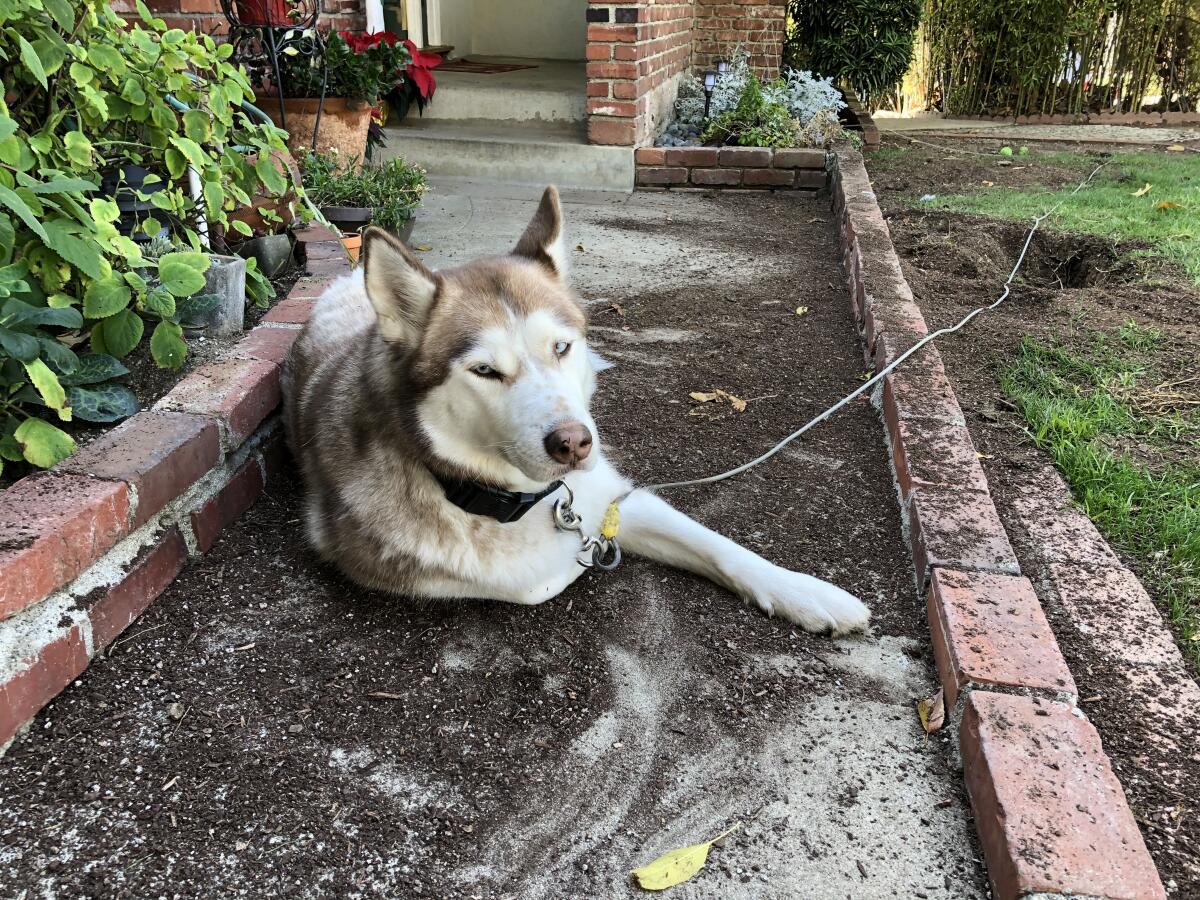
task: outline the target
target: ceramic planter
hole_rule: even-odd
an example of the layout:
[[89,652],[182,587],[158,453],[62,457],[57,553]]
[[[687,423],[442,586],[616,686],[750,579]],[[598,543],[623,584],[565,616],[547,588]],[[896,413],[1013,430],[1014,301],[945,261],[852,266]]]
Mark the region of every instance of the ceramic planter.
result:
[[367,207],[345,206],[326,206],[321,208],[322,215],[342,233],[357,233],[369,224],[373,208]]
[[290,236],[286,233],[261,236],[245,242],[238,247],[237,252],[242,258],[255,258],[258,270],[266,277],[272,277],[285,269],[290,261],[292,253],[292,244]]
[[[116,223],[119,232],[139,243],[147,243],[151,238],[140,227],[143,220],[152,217],[161,222],[165,215],[151,201],[138,199],[137,193],[150,194],[164,189],[165,183],[161,181],[146,186],[143,181],[150,173],[147,169],[131,164],[127,164],[106,174],[101,179],[100,195],[113,198],[120,212],[120,217]],[[160,234],[170,233],[167,228],[162,228]]]

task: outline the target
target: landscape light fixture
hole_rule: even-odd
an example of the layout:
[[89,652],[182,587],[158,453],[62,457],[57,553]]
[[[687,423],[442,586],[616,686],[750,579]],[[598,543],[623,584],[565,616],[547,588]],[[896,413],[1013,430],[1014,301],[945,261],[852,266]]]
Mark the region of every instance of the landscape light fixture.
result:
[[716,62],[718,76],[719,75],[724,75],[728,72],[730,64],[728,60],[721,59]]
[[706,121],[709,117],[711,101],[717,78],[717,72],[711,71],[706,71],[703,75],[703,86],[705,97],[704,118]]

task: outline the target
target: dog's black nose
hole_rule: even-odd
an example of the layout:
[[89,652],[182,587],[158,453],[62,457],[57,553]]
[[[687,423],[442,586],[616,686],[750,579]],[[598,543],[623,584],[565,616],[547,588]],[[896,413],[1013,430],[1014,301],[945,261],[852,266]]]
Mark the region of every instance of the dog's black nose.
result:
[[544,446],[549,456],[556,461],[565,464],[574,464],[586,459],[590,452],[593,442],[592,436],[588,428],[579,422],[569,422],[557,427],[544,438]]

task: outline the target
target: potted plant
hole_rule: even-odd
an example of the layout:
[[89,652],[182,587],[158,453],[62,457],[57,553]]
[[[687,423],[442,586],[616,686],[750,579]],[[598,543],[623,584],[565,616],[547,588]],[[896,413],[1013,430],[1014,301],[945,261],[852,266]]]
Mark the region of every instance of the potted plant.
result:
[[301,162],[305,192],[329,222],[348,235],[342,241],[355,259],[361,230],[369,224],[384,228],[406,241],[411,237],[416,212],[426,187],[424,170],[397,159],[378,165],[364,165],[357,172],[351,167],[340,167],[336,155],[310,153],[303,156]]
[[404,40],[404,45],[410,56],[410,61],[405,68],[404,77],[387,96],[388,103],[398,122],[403,120],[414,104],[421,114],[426,104],[431,101],[436,89],[436,80],[432,70],[445,61],[441,54],[419,50],[411,40]]
[[333,31],[326,40],[323,58],[305,53],[304,47],[319,46],[297,28],[287,33],[280,59],[280,84],[274,88],[283,96],[283,119],[276,103],[263,104],[274,121],[289,132],[288,147],[294,153],[313,148],[316,133],[316,149],[325,152],[337,151],[342,159],[357,165],[365,153],[373,108],[402,78],[401,72],[411,59],[405,44],[394,35],[384,32],[368,35]]

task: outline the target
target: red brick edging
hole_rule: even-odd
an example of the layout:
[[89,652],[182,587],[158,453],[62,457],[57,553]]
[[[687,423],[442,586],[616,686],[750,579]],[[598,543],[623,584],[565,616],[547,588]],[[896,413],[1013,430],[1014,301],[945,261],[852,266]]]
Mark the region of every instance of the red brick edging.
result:
[[51,470],[26,477],[0,495],[0,753],[41,708],[68,685],[132,623],[183,569],[189,558],[209,550],[220,530],[240,516],[261,495],[266,479],[279,472],[283,449],[279,417],[281,364],[328,278],[350,270],[335,236],[326,229],[311,228],[297,236],[306,244],[308,274],[221,361],[205,364],[185,377],[153,407],[128,419]]
[[[993,888],[999,900],[1030,896],[1083,896],[1113,900],[1166,897],[1163,886],[1096,731],[1076,704],[1076,686],[1028,578],[1022,573],[992,500],[961,410],[935,347],[929,346],[884,379],[880,399],[918,586],[925,595],[934,653],[952,724],[956,724],[964,774]],[[860,153],[842,146],[832,155],[830,184],[852,304],[869,364],[880,370],[929,332],[902,271]]]
[[644,147],[635,150],[636,186],[643,190],[667,189],[700,190],[738,188],[776,190],[819,190],[827,187],[827,163],[825,150],[806,148],[722,147],[693,147],[671,148]]

